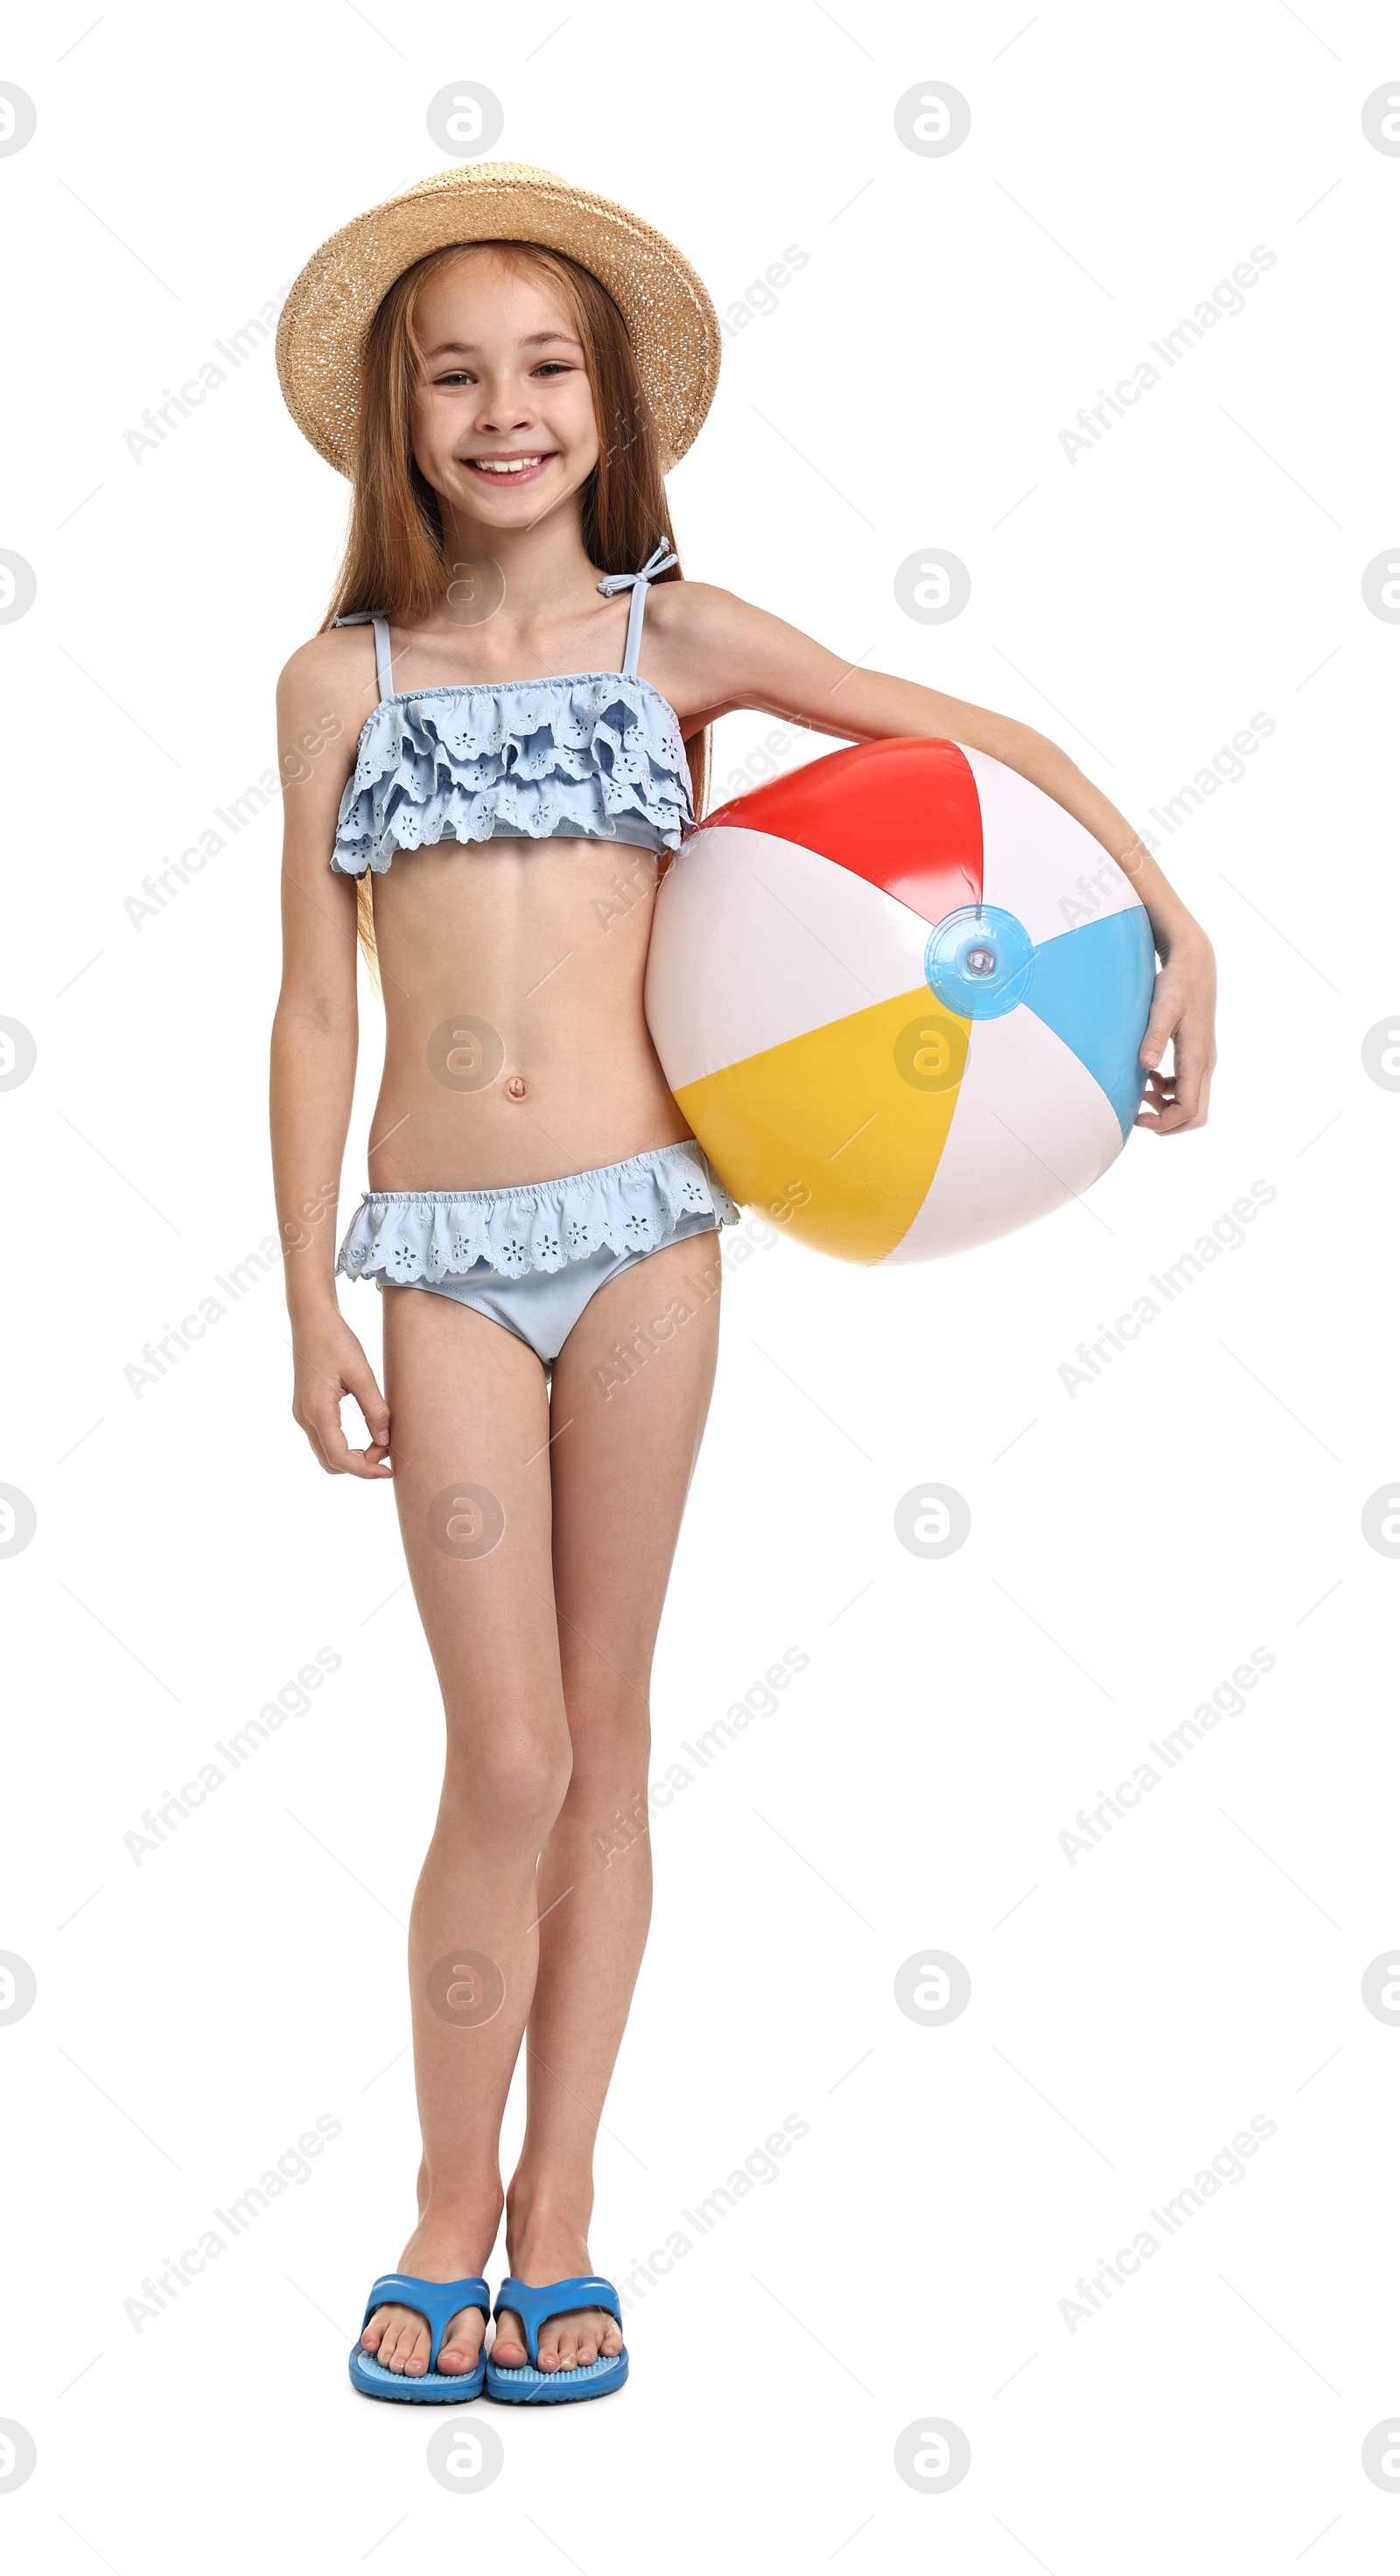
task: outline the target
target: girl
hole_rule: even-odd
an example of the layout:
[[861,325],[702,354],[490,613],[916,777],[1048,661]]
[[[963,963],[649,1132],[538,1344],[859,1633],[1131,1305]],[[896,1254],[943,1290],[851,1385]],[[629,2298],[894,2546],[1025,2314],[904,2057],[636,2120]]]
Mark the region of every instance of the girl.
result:
[[[736,708],[775,713],[841,739],[949,736],[1016,768],[1081,821],[1134,878],[1162,961],[1146,1040],[1144,1123],[1163,1135],[1203,1123],[1213,1057],[1211,948],[1125,821],[1058,748],[1026,727],[895,677],[862,671],[760,609],[679,576],[662,477],[704,419],[718,364],[714,308],[685,260],[634,216],[542,173],[489,162],[447,171],[347,227],[310,264],[287,301],[277,353],[288,404],[319,450],[353,477],[354,509],[332,620],[287,663],[278,698],[285,799],[284,973],[272,1044],[272,1139],[295,1360],[294,1414],[326,1472],[394,1481],[405,1554],[446,1709],[442,1804],[413,1904],[409,1958],[422,2164],[402,2269],[375,2282],[350,2367],[358,2389],[394,2399],[552,2401],[601,2395],[627,2376],[617,2294],[589,2266],[592,2149],[646,1935],[651,1882],[647,1835],[602,1865],[617,1812],[645,1813],[651,1657],[715,1371],[721,1261],[709,1237],[738,1214],[666,1087],[642,1012],[651,907],[659,877],[703,801],[708,725]],[[387,1020],[366,1192],[337,1264],[382,1290],[384,1390],[337,1304],[331,1231],[357,1058],[356,921]],[[498,2131],[523,2039],[528,2114],[520,2162],[502,2194]],[[487,2361],[488,2261],[504,2209],[508,2263]],[[366,1418],[369,1446],[352,1451],[339,1421],[348,1394]],[[649,1326],[649,1363],[624,1375],[617,1356]]]

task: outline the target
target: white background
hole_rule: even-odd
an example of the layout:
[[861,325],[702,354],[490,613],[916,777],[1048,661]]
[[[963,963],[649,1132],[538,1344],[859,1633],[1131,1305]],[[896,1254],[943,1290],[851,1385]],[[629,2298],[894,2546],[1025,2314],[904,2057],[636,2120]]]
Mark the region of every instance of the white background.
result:
[[[9,1327],[2,1479],[33,1498],[38,1536],[0,1569],[12,1600],[3,1946],[33,1966],[38,2002],[0,2036],[10,2075],[0,2409],[38,2443],[37,2471],[0,2504],[24,2567],[357,2569],[689,2567],[1103,2571],[1392,2568],[1400,2503],[1362,2473],[1361,2443],[1396,2402],[1394,2150],[1399,2033],[1362,2004],[1362,1972],[1396,1937],[1394,1723],[1385,1652],[1399,1567],[1362,1537],[1362,1505],[1393,1475],[1394,1094],[1362,1070],[1362,1039],[1396,1004],[1392,798],[1378,760],[1400,634],[1363,603],[1362,569],[1392,543],[1394,159],[1364,139],[1361,103],[1400,71],[1392,13],[1376,7],[836,7],[458,10],[247,1],[237,12],[67,7],[12,17],[0,72],[36,101],[37,135],[0,169],[12,237],[6,546],[35,568],[37,603],[1,631],[12,849],[2,1010],[34,1032],[38,1069],[6,1095]],[[427,102],[467,78],[502,100],[500,155],[540,163],[634,205],[685,248],[725,313],[790,243],[809,263],[727,346],[713,415],[670,487],[685,564],[858,655],[1042,726],[1139,822],[1263,710],[1278,729],[1161,851],[1220,953],[1222,1058],[1209,1129],[1167,1145],[1139,1135],[1086,1204],[956,1262],[870,1275],[766,1239],[729,1273],[719,1385],[657,1655],[656,1771],[793,1646],[809,1668],[656,1822],[657,1919],[601,2142],[593,2260],[620,2280],[790,2114],[809,2132],[629,2313],[632,2383],[608,2405],[490,2418],[505,2462],[484,2490],[445,2492],[424,2458],[442,2415],[357,2399],[344,2370],[366,2287],[409,2230],[416,2159],[401,1933],[436,1800],[442,1717],[386,1494],[321,1476],[289,1418],[289,1345],[273,1275],[138,1398],[124,1369],[273,1229],[263,1090],[276,965],[276,812],[253,824],[139,931],[122,901],[272,762],[275,673],[324,614],[346,494],[288,421],[267,344],[139,463],[123,437],[358,210],[438,167]],[[343,1661],[315,1699],[138,1868],[122,1837],[324,1646]],[[1260,243],[1277,263],[1138,408],[1071,465],[1057,435]],[[1133,1347],[1071,1398],[1058,1369],[1258,1179],[1276,1199]],[[123,2305],[322,2114],[341,2130],[312,2168],[138,2333]],[[1074,1867],[1058,1836],[1258,1647],[1274,1670]],[[1276,2129],[1245,2169],[1073,2332],[1059,2305],[1258,2114]],[[971,1539],[943,1562],[898,1544],[895,1505],[929,1478],[967,1497]],[[895,568],[930,545],[968,565],[971,604],[941,628],[901,613]],[[929,78],[965,94],[971,135],[943,159],[899,142],[894,103]],[[945,2028],[899,2011],[895,1972],[931,1947],[967,1965],[972,2002]],[[962,2428],[972,2468],[950,2492],[918,2493],[895,2470],[898,2436],[933,2417]],[[343,1203],[358,1198],[377,1037],[371,1012]],[[720,785],[771,729],[758,716],[723,727]],[[376,1349],[377,1300],[347,1289],[345,1310]]]

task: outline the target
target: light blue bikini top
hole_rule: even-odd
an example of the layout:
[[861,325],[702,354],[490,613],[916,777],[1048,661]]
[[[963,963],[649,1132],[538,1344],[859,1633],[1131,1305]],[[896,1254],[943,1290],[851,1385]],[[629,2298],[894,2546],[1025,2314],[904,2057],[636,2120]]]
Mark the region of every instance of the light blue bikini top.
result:
[[632,589],[622,671],[588,672],[515,683],[452,684],[394,693],[388,619],[380,612],[360,611],[335,619],[336,626],[373,623],[380,699],[359,737],[356,765],[342,795],[331,867],[356,877],[388,870],[393,853],[454,839],[465,844],[500,837],[607,839],[658,851],[675,850],[693,819],[689,775],[678,719],[669,704],[637,671],[647,584],[678,558],[660,544],[640,572],[608,575],[596,587],[606,595]]

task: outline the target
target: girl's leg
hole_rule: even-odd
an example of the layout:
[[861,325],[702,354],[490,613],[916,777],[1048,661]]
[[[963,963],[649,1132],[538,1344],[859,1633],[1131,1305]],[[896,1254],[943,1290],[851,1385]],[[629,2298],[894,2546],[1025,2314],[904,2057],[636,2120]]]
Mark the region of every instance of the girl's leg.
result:
[[[651,1871],[646,1799],[651,1661],[679,1528],[702,1437],[715,1371],[721,1267],[717,1237],[711,1231],[668,1246],[629,1267],[593,1297],[555,1364],[552,1407],[553,1553],[559,1652],[573,1761],[567,1793],[544,1850],[538,1873],[539,1967],[527,2030],[527,2128],[507,2200],[507,2243],[512,2272],[533,2285],[588,2271],[594,2139],[628,2011],[650,1917]],[[590,2312],[553,2320],[540,2332],[541,2367],[568,2367],[620,2349],[622,2334],[612,2319]],[[501,2318],[495,2356],[512,2367],[527,2359],[517,2319]]]
[[[404,1285],[384,1291],[384,1353],[397,1504],[410,1577],[443,1694],[447,1759],[439,1813],[412,1907],[409,1956],[417,2095],[423,2142],[418,2222],[397,2267],[427,2280],[479,2274],[493,2247],[503,2205],[497,2150],[501,2118],[535,1982],[539,1940],[536,1864],[566,1791],[571,1758],[560,1671],[551,1561],[550,1422],[544,1373],[534,1352],[495,1322],[430,1291]],[[362,2339],[383,2365],[417,2376],[428,2366],[429,2334],[423,2318],[397,2306],[378,2309]],[[485,2327],[479,2312],[467,2311],[449,2327],[438,2366],[448,2372],[473,2368]],[[386,1768],[392,1765],[398,1713],[390,1704],[382,1711]]]

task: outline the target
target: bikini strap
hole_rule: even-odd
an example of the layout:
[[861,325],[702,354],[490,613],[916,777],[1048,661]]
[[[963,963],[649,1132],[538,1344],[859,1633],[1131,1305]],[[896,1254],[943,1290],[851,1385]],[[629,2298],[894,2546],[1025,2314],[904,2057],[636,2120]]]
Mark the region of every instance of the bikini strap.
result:
[[662,540],[639,572],[608,575],[596,586],[607,597],[630,587],[632,591],[624,656],[621,668],[624,676],[638,676],[638,661],[647,588],[651,581],[679,560]]
[[382,613],[366,610],[335,617],[333,623],[337,628],[372,623],[374,631],[377,676],[381,702],[393,696],[393,674],[389,622]]

